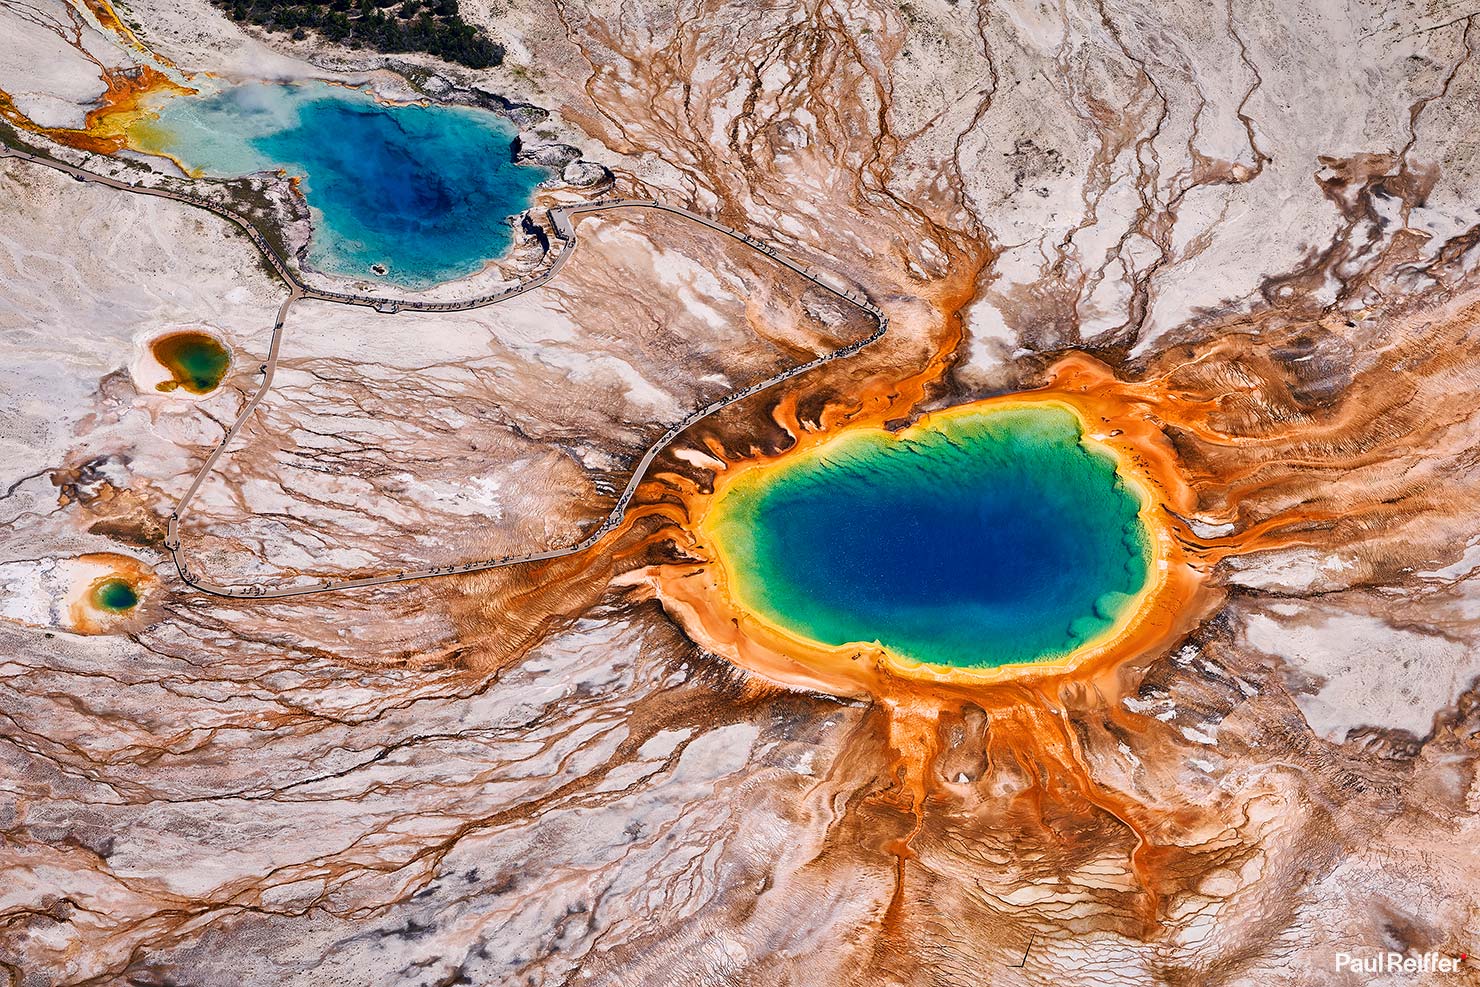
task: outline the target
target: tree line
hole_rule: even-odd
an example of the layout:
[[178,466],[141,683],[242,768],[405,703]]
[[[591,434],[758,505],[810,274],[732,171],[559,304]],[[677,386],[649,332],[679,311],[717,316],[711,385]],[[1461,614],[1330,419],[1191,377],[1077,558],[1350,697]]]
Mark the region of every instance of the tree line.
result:
[[233,19],[257,24],[269,30],[290,32],[295,41],[304,39],[309,29],[336,43],[352,48],[365,48],[382,52],[424,52],[473,68],[484,68],[501,64],[505,50],[460,17],[456,0],[330,0],[326,2],[304,2],[300,0],[212,0],[214,5],[228,12]]

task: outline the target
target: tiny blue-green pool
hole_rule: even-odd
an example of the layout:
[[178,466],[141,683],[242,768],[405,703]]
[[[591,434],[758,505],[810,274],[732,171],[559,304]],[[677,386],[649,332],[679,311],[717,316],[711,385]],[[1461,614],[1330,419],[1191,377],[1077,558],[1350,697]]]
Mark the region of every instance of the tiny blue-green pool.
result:
[[877,642],[905,659],[964,669],[1058,659],[1107,633],[1147,584],[1150,541],[1140,517],[1141,499],[1124,481],[1111,454],[1085,441],[1078,416],[1060,406],[1045,403],[945,415],[895,435],[874,428],[844,432],[821,446],[742,473],[722,489],[701,526],[715,545],[738,605],[805,639],[835,646]]
[[128,581],[118,578],[110,578],[99,583],[92,591],[92,603],[101,609],[114,613],[124,613],[134,608],[139,602],[139,593]]
[[167,96],[153,108],[158,113],[131,126],[130,140],[142,150],[168,154],[196,173],[228,178],[279,168],[298,176],[315,225],[307,259],[320,271],[351,277],[377,277],[414,290],[472,274],[506,250],[512,236],[506,218],[527,209],[536,186],[549,174],[544,169],[513,164],[511,151],[516,131],[494,113],[470,108],[438,106],[386,106],[360,91],[318,82],[298,84],[244,83],[197,95]]

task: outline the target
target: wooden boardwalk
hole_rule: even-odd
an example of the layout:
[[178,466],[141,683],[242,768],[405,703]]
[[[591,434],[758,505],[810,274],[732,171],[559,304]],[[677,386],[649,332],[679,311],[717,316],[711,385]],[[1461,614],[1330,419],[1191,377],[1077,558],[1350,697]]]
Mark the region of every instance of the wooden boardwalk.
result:
[[[0,157],[11,157],[62,172],[76,179],[124,191],[183,202],[212,212],[242,229],[289,288],[289,295],[277,312],[261,383],[200,469],[170,515],[165,542],[182,580],[196,590],[213,596],[250,599],[276,599],[390,584],[493,569],[571,556],[588,550],[623,522],[629,505],[653,460],[687,428],[733,404],[833,361],[851,356],[887,333],[888,317],[862,294],[833,283],[757,239],[692,211],[653,200],[608,199],[552,208],[549,216],[562,245],[548,266],[538,274],[498,293],[458,302],[437,302],[328,291],[306,284],[250,221],[227,207],[187,192],[139,186],[15,149],[0,146]],[[773,376],[695,410],[665,430],[644,452],[611,512],[576,544],[557,549],[512,555],[463,564],[424,568],[353,579],[324,579],[309,583],[234,585],[217,584],[191,571],[181,545],[179,526],[197,492],[242,427],[268,393],[276,370],[284,324],[295,301],[304,298],[371,307],[383,313],[464,311],[494,305],[540,287],[552,280],[576,250],[577,236],[572,219],[585,214],[635,209],[655,210],[678,216],[730,237],[867,313],[877,324],[872,335]]]

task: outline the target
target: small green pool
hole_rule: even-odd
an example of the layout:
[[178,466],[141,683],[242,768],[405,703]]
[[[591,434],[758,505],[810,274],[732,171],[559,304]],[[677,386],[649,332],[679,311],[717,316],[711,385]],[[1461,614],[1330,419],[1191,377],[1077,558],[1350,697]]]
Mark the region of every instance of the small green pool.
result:
[[92,591],[92,602],[97,608],[114,613],[124,613],[136,607],[139,601],[139,594],[132,585],[125,580],[118,578],[109,578],[98,584]]
[[158,338],[151,343],[151,350],[156,360],[170,372],[172,378],[157,384],[157,390],[172,391],[179,387],[195,394],[204,394],[217,387],[230,366],[230,353],[215,337],[203,332],[188,331],[175,333]]

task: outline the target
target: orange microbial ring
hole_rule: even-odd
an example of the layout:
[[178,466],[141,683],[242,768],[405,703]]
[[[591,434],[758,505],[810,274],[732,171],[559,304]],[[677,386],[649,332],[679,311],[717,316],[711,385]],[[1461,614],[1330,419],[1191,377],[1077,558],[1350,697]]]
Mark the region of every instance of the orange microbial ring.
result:
[[[1214,594],[1205,584],[1210,562],[1179,516],[1194,511],[1197,499],[1181,473],[1152,406],[1087,358],[1068,358],[1053,369],[1049,384],[1038,390],[996,397],[930,413],[899,433],[888,433],[877,420],[853,421],[838,429],[799,434],[797,444],[777,456],[741,461],[718,473],[712,490],[688,493],[685,549],[700,561],[695,564],[659,567],[651,576],[661,600],[698,642],[740,666],[784,684],[836,694],[886,696],[900,691],[977,689],[996,684],[1041,680],[1068,674],[1090,675],[1133,657],[1161,653],[1201,618]],[[787,470],[803,459],[838,458],[847,444],[863,441],[880,445],[917,443],[925,433],[1001,418],[1009,411],[1071,415],[1083,449],[1113,464],[1115,477],[1134,501],[1144,549],[1144,577],[1134,593],[1123,597],[1081,641],[1061,653],[965,666],[921,659],[918,654],[865,639],[830,644],[798,631],[797,622],[780,620],[752,604],[758,595],[748,585],[755,577],[726,541],[725,505],[732,491],[755,483],[758,475]]]

